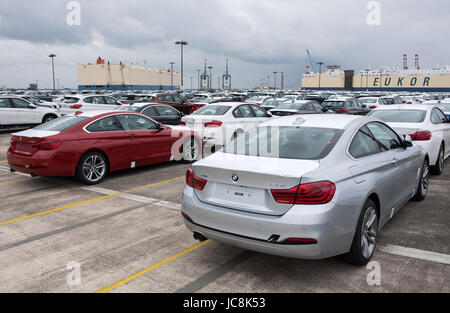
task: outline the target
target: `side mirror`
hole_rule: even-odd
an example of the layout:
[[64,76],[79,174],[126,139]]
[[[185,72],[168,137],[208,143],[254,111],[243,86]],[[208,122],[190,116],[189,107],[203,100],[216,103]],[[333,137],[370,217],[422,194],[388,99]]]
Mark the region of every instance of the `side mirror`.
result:
[[160,132],[161,131],[165,130],[165,127],[162,127],[164,126],[160,123],[157,124],[157,128]]
[[326,113],[327,111],[328,113],[328,109],[325,107],[323,107],[322,110],[322,112]]
[[361,104],[362,109],[363,108],[367,108],[367,105],[365,104]]
[[268,112],[266,112],[266,117],[273,117],[272,113]]
[[404,135],[403,143],[403,147],[408,148],[408,147],[412,147],[413,145],[412,139],[411,139],[410,135]]

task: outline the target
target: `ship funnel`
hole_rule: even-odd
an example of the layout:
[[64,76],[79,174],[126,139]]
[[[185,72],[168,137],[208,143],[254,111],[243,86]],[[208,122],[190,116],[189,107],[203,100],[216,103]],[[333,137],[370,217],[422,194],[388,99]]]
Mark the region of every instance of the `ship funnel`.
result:
[[415,54],[415,69],[418,70],[420,69],[419,62],[419,58],[418,54]]
[[407,55],[405,54],[403,54],[403,70],[408,70],[408,68]]

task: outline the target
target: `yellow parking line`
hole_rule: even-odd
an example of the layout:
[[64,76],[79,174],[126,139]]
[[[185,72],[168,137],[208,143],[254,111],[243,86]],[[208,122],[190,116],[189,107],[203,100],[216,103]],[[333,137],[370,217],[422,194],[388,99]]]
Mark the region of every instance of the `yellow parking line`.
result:
[[211,240],[206,240],[206,241],[198,243],[176,254],[162,260],[136,273],[130,276],[116,282],[108,286],[96,291],[96,293],[106,293],[111,291],[117,288],[134,280],[139,277],[164,265],[170,262],[175,260],[184,255],[191,252],[208,243]]
[[137,190],[154,186],[174,181],[179,179],[183,177],[178,177],[171,179],[134,188],[129,190],[124,191],[87,200],[67,205],[57,208],[37,213],[21,217],[6,221],[0,223],[0,227],[5,225],[14,223],[25,220],[31,218],[44,215],[55,212],[63,210],[69,208],[85,204],[100,200],[106,199],[112,197]]
[[24,178],[20,179],[8,180],[0,182],[0,185],[5,184],[11,183],[18,182],[26,180],[28,180],[31,178]]

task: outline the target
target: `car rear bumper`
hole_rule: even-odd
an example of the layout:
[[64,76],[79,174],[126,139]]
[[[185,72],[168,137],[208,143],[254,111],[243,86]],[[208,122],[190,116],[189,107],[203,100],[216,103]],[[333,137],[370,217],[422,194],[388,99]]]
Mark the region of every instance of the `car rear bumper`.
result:
[[[312,215],[309,209],[307,214],[302,214],[300,206],[295,206],[282,216],[272,216],[241,211],[225,208],[201,202],[195,194],[192,188],[186,186],[183,192],[182,212],[187,214],[191,220],[185,218],[185,224],[191,231],[200,233],[208,238],[223,242],[234,246],[259,252],[287,257],[309,259],[321,259],[345,253],[349,250],[353,239],[356,217],[345,220],[336,217],[340,210],[350,211],[347,206],[341,206],[331,203],[317,207],[317,213]],[[313,244],[301,244],[291,245],[284,242],[288,238],[310,238],[318,241]],[[279,236],[277,240],[268,240],[274,236]]]
[[28,156],[12,153],[8,148],[7,156],[8,164],[11,169],[18,172],[40,176],[74,176],[75,172],[74,166],[66,160],[60,159],[56,156],[54,152],[42,151],[37,152],[32,156]]

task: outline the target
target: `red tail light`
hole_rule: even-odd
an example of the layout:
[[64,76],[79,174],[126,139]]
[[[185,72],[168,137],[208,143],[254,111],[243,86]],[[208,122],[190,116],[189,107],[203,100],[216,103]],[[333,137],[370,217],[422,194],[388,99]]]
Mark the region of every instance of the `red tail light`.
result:
[[222,121],[219,121],[215,120],[211,122],[204,123],[204,127],[220,127],[222,125]]
[[186,126],[186,122],[182,121],[181,122],[180,120],[179,125]]
[[429,131],[419,131],[409,135],[413,141],[427,141],[431,139],[432,135],[433,134]]
[[321,204],[328,203],[333,197],[336,189],[334,184],[328,181],[320,181],[322,182],[317,182],[299,185],[294,187],[290,189],[276,190],[271,190],[273,197],[276,202],[288,204]]
[[339,112],[337,113],[346,113],[350,110],[346,109],[341,109],[337,111]]
[[378,107],[376,105],[372,105],[368,107],[371,109],[374,109]]
[[45,140],[45,139],[40,142],[40,143],[36,145],[39,150],[56,150],[61,144],[61,142],[57,140]]
[[413,102],[411,101],[407,101],[406,104],[413,104]]
[[70,108],[73,109],[80,109],[82,106],[82,104],[73,104],[75,105],[71,105]]
[[195,175],[192,169],[188,169],[186,173],[186,184],[191,187],[198,190],[203,190],[207,182],[206,180],[200,178]]
[[292,245],[297,245],[312,244],[316,244],[317,242],[317,240],[312,238],[288,238],[282,242],[285,244]]
[[126,101],[122,101],[122,104],[127,104],[127,102]]

